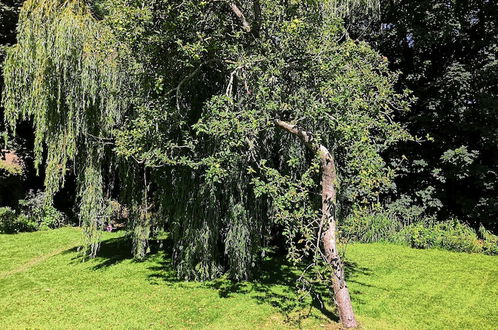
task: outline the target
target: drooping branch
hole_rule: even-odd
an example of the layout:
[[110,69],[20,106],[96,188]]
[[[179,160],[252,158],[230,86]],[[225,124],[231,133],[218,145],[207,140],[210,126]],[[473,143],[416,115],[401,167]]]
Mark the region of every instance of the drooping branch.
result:
[[126,91],[130,90],[133,84],[125,64],[118,58],[128,52],[128,48],[117,40],[111,28],[94,17],[91,6],[80,0],[46,0],[42,1],[25,1],[22,7],[17,28],[17,44],[8,49],[3,67],[4,87],[3,100],[5,120],[12,132],[20,121],[30,119],[34,129],[34,164],[38,171],[44,165],[46,201],[48,202],[63,185],[67,174],[72,170],[76,173],[77,194],[80,202],[78,215],[86,235],[89,255],[94,257],[99,245],[100,229],[105,215],[104,198],[104,187],[102,171],[109,151],[104,145],[111,142],[112,131],[120,124],[129,105]]

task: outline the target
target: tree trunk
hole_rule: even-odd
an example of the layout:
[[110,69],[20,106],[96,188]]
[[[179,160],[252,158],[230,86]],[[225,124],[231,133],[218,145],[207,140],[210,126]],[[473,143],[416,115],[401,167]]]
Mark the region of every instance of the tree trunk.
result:
[[334,158],[325,147],[320,146],[319,150],[322,166],[322,224],[329,226],[322,237],[325,254],[327,261],[332,267],[332,278],[334,295],[341,322],[347,328],[356,328],[358,324],[355,318],[347,285],[346,285],[344,269],[337,247],[336,236],[336,222],[335,218],[336,204],[336,190],[335,185],[337,178]]
[[250,24],[248,22],[245,17],[243,13],[234,2],[230,2],[229,5],[233,13],[235,14],[242,24],[243,29],[247,32],[250,32],[251,28]]
[[325,256],[332,269],[332,277],[334,297],[341,322],[345,328],[356,328],[358,324],[355,318],[348,289],[346,283],[344,275],[344,270],[337,247],[335,214],[336,210],[336,191],[335,184],[337,179],[337,175],[335,165],[335,161],[333,157],[326,147],[314,143],[312,134],[300,129],[296,126],[276,119],[275,124],[279,127],[299,137],[307,147],[314,151],[319,153],[322,167],[322,226],[328,226],[322,237],[322,243],[324,247]]

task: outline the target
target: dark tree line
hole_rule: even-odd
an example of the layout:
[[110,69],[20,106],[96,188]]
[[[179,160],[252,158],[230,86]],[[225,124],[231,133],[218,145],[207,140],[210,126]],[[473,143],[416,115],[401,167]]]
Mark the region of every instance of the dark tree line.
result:
[[497,229],[498,209],[498,2],[485,0],[424,0],[420,1],[387,1],[383,2],[380,20],[373,24],[366,24],[360,20],[351,26],[352,34],[369,40],[371,44],[389,59],[391,68],[401,73],[398,89],[409,88],[417,99],[408,114],[402,114],[398,119],[406,124],[411,134],[424,138],[426,142],[402,144],[388,155],[400,162],[402,173],[397,179],[397,207],[416,206],[407,209],[413,214],[435,214],[442,219],[455,216],[477,227],[481,223],[488,227]]

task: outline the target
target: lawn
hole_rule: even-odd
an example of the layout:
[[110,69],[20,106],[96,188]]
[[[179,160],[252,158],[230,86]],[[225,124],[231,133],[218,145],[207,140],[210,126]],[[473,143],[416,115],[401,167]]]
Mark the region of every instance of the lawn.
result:
[[[120,233],[105,233],[100,257],[82,263],[75,248],[81,240],[81,232],[73,227],[58,230],[12,235],[0,235],[0,328],[208,328],[215,329],[304,328],[337,327],[337,323],[331,323],[326,318],[330,311],[313,308],[310,317],[302,319],[310,309],[295,308],[292,284],[295,280],[295,272],[284,264],[273,260],[267,261],[257,279],[250,283],[234,283],[224,280],[202,283],[184,282],[176,279],[164,252],[155,252],[144,262],[134,262],[128,253],[129,243]],[[351,244],[347,249],[349,284],[358,317],[364,329],[496,329],[498,325],[498,257],[465,254],[434,250],[416,250],[401,246],[382,244]]]

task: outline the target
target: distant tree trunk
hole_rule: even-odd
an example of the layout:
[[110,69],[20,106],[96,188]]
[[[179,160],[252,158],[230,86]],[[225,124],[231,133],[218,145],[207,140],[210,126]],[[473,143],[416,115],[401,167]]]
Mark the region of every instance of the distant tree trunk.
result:
[[235,14],[242,24],[243,29],[247,32],[251,31],[251,27],[247,20],[246,19],[243,13],[234,2],[230,2],[229,4],[232,11]]
[[322,226],[328,226],[322,237],[322,241],[326,258],[328,263],[332,268],[332,277],[334,296],[340,319],[344,327],[349,328],[356,328],[358,324],[355,318],[352,306],[348,288],[345,281],[344,270],[337,247],[335,211],[336,211],[336,190],[335,185],[337,178],[335,163],[335,159],[325,146],[314,143],[312,135],[296,126],[276,119],[275,124],[279,127],[299,137],[307,147],[314,151],[319,153],[322,167]]

